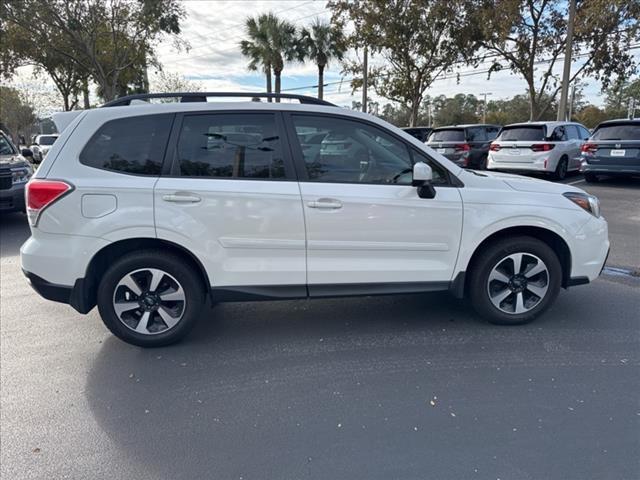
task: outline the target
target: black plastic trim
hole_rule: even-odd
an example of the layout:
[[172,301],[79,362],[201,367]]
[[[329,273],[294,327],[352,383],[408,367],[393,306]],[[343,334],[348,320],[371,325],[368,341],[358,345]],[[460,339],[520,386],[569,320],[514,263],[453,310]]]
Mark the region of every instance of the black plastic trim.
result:
[[45,299],[57,302],[69,304],[70,298],[74,287],[55,284],[47,281],[40,277],[32,273],[23,270],[23,272],[33,289]]
[[567,287],[583,285],[590,283],[589,277],[585,277],[581,276],[582,277],[571,277],[567,282]]
[[308,285],[309,293],[309,297],[330,297],[353,296],[385,295],[398,294],[421,293],[439,291],[445,291],[449,289],[450,282],[446,281],[444,282],[404,282],[382,283],[335,284],[320,284]]
[[214,302],[239,302],[269,300],[281,300],[306,298],[308,294],[306,285],[275,285],[271,286],[238,286],[216,287],[211,287],[211,294]]
[[460,299],[464,299],[466,276],[466,272],[462,271],[457,274],[454,280],[450,283],[449,290],[454,297]]

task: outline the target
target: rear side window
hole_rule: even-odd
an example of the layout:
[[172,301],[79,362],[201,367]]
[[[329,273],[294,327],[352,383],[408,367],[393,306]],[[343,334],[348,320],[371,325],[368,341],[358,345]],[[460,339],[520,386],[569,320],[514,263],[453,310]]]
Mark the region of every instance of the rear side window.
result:
[[569,125],[565,127],[566,131],[570,140],[581,139],[580,134],[577,126],[573,125]]
[[484,127],[474,127],[467,129],[467,138],[469,142],[483,142],[487,140],[486,132]]
[[543,126],[516,126],[510,127],[508,126],[503,128],[497,139],[503,141],[540,141],[544,140],[545,134],[545,130]]
[[161,171],[163,158],[173,119],[173,114],[163,114],[123,118],[110,121],[104,124],[91,138],[80,154],[80,163],[92,167],[126,173],[158,176]]
[[603,125],[597,128],[593,134],[592,140],[640,140],[640,123],[629,123],[625,124]]
[[240,113],[238,114],[215,114],[191,115],[184,118],[177,147],[177,157],[181,176],[198,177],[248,179],[281,179],[286,177],[280,138],[278,134],[274,114],[266,114]]
[[429,142],[465,142],[465,134],[463,129],[444,129],[442,130],[436,130],[432,132],[429,138]]

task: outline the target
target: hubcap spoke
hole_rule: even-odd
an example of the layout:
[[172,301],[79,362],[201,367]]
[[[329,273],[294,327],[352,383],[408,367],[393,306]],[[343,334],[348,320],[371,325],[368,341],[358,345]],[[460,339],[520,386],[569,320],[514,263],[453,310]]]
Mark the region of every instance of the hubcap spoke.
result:
[[165,293],[159,295],[160,299],[163,301],[184,301],[185,297],[184,293],[181,287],[179,289],[173,292]]
[[121,314],[125,312],[133,310],[139,308],[139,302],[134,302],[128,301],[126,302],[114,303],[114,309],[116,314],[120,317]]
[[522,292],[520,292],[516,294],[516,300],[514,313],[518,314],[526,312],[528,309],[525,307],[524,302],[524,296]]
[[534,284],[529,283],[526,288],[527,288],[527,290],[531,292],[537,296],[541,299],[543,298],[546,293],[547,289],[547,287],[541,287]]
[[135,280],[132,276],[133,275],[129,274],[122,279],[119,285],[123,285],[130,289],[136,296],[140,296],[142,293],[142,291]]
[[138,333],[142,333],[145,334],[149,333],[148,330],[148,324],[151,314],[151,312],[147,311],[145,312],[144,312],[138,324],[135,329]]
[[513,293],[509,288],[506,288],[491,298],[494,304],[498,305],[499,306],[502,302],[503,301]]
[[509,282],[509,277],[496,269],[494,269],[491,273],[489,277],[490,282],[495,280],[506,284]]
[[514,275],[521,273],[521,269],[522,263],[523,254],[522,253],[518,253],[509,256],[513,263]]
[[534,276],[547,270],[544,264],[540,262],[538,262],[538,263],[529,269],[529,270],[524,273],[525,277],[530,278],[534,277]]
[[165,307],[162,306],[158,309],[158,313],[169,329],[173,327],[178,322],[180,318],[178,316],[177,318],[172,316],[165,308]]
[[157,289],[159,285],[165,274],[161,271],[156,269],[150,269],[149,271],[151,272],[152,276],[149,288],[150,293],[151,292],[156,292]]

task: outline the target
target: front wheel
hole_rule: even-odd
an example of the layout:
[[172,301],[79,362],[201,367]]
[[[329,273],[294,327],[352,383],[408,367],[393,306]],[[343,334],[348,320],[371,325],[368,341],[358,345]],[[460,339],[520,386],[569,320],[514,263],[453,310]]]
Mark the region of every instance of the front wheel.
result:
[[102,320],[110,331],[125,342],[142,347],[155,347],[169,345],[182,339],[195,324],[205,300],[203,286],[199,277],[182,258],[157,250],[134,252],[126,255],[112,265],[105,273],[99,285],[97,304]]
[[511,325],[523,324],[533,320],[553,303],[560,289],[562,276],[562,267],[555,253],[546,243],[531,237],[517,237],[500,240],[486,249],[473,264],[469,284],[471,303],[479,314],[494,324]]

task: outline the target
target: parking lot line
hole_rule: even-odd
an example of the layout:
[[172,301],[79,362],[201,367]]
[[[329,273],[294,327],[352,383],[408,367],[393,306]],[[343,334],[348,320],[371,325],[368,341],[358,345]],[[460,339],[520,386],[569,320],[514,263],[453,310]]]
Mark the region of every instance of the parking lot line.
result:
[[577,180],[570,182],[568,182],[567,185],[573,185],[585,182],[585,180],[583,179],[579,179],[581,180]]

